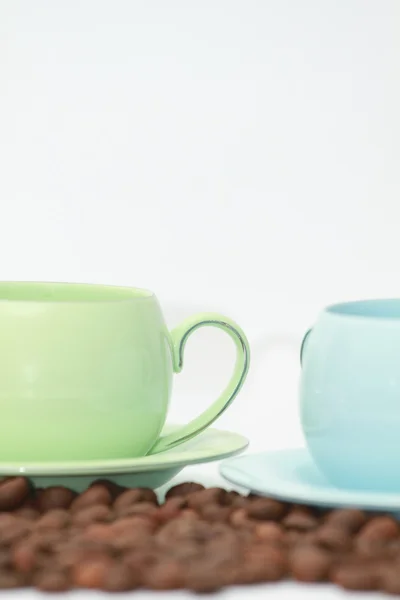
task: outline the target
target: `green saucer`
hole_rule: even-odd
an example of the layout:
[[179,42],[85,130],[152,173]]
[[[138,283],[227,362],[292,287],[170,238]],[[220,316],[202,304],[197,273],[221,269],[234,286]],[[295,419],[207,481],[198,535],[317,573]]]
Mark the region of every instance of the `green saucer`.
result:
[[[51,462],[30,463],[20,464],[5,462],[0,462],[0,477],[9,476],[23,476],[29,478],[36,487],[46,487],[60,485],[68,487],[79,492],[85,489],[96,479],[107,479],[120,485],[128,487],[147,487],[155,489],[169,481],[186,466],[201,463],[205,463],[222,459],[238,454],[248,446],[248,439],[236,433],[209,428],[195,438],[170,450],[160,453],[139,458],[85,461]],[[168,425],[163,433],[169,433],[178,427],[178,425]]]

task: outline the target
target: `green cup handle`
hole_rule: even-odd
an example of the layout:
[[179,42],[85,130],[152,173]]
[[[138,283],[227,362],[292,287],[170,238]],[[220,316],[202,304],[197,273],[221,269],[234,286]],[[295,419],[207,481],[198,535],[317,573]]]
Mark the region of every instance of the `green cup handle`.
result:
[[236,362],[233,374],[226,388],[215,402],[197,417],[184,426],[170,434],[160,437],[149,452],[151,454],[162,452],[189,440],[203,431],[210,425],[225,411],[235,398],[242,386],[248,373],[250,354],[249,346],[246,336],[238,325],[228,318],[216,313],[208,313],[193,316],[187,319],[171,332],[173,365],[174,372],[179,373],[182,369],[185,344],[192,333],[199,328],[205,326],[212,326],[223,330],[232,338],[236,346]]

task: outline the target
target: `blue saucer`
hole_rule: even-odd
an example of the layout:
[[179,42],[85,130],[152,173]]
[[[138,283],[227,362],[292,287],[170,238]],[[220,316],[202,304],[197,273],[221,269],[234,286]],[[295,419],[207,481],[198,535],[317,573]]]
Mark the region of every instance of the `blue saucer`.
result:
[[295,503],[334,507],[354,507],[381,511],[400,512],[400,492],[387,492],[356,490],[337,488],[328,482],[316,467],[307,449],[302,448],[267,452],[255,455],[247,455],[225,461],[220,466],[220,473],[227,480],[260,495],[264,495]]

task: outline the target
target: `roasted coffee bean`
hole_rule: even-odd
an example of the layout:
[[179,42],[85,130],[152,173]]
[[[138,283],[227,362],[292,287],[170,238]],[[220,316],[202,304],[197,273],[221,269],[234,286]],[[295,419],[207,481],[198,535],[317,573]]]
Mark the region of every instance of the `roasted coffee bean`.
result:
[[75,565],[72,571],[72,581],[76,587],[95,589],[100,589],[104,588],[107,577],[107,573],[114,565],[114,563],[110,556],[105,554],[92,558],[88,558],[81,561]]
[[29,495],[30,489],[29,485],[26,479],[22,477],[9,477],[0,482],[0,510],[3,511],[12,510],[19,507]]
[[358,539],[370,540],[386,542],[395,539],[399,536],[399,523],[392,518],[387,516],[382,516],[380,517],[376,517],[370,520],[361,530],[358,535]]
[[110,506],[112,502],[112,497],[110,491],[103,485],[93,485],[80,495],[72,502],[71,507],[71,512],[77,512],[95,505],[99,505]]
[[37,566],[39,557],[37,549],[35,544],[33,544],[29,541],[23,540],[25,541],[20,542],[13,547],[10,554],[12,564],[16,570],[22,573],[29,573],[33,571]]
[[158,505],[158,501],[157,496],[153,490],[145,488],[138,488],[134,489],[129,489],[123,492],[117,499],[114,503],[114,508],[117,513],[121,513],[128,507],[134,504],[139,503],[150,503],[154,505]]
[[3,569],[8,568],[12,566],[12,558],[11,553],[9,548],[0,548],[0,570]]
[[233,527],[239,528],[254,529],[255,523],[249,516],[247,510],[244,508],[233,509],[235,510],[230,514],[229,521]]
[[365,524],[356,537],[354,546],[357,552],[367,557],[379,556],[383,553],[393,553],[393,543],[398,543],[399,539],[399,525],[395,520],[387,516],[375,517]]
[[103,560],[104,556],[110,556],[110,552],[109,545],[99,542],[90,542],[81,539],[59,546],[56,556],[57,563],[61,568],[70,570],[80,565],[83,561],[100,559]]
[[333,527],[343,529],[350,533],[355,533],[360,530],[367,521],[367,516],[364,511],[356,509],[339,509],[332,511],[326,515],[325,520],[326,523]]
[[145,572],[143,582],[149,589],[163,591],[183,588],[185,579],[185,571],[183,565],[176,560],[167,557],[157,562]]
[[332,525],[327,523],[318,529],[315,534],[315,541],[321,546],[332,551],[343,551],[349,549],[352,544],[352,540],[350,534],[345,530],[337,528]]
[[112,543],[115,538],[116,533],[113,529],[112,525],[108,523],[96,522],[87,526],[83,534],[85,540],[90,542],[107,543]]
[[103,479],[99,479],[92,482],[89,488],[99,486],[105,487],[110,493],[113,501],[115,501],[122,493],[126,491],[126,488],[115,483],[109,480]]
[[169,498],[163,505],[159,507],[156,517],[157,521],[161,524],[167,522],[172,519],[177,517],[181,514],[182,510],[187,507],[187,499],[183,496],[177,495]]
[[111,518],[111,513],[110,509],[107,505],[103,504],[94,504],[96,505],[87,506],[78,510],[76,509],[72,517],[73,524],[79,527],[83,527],[95,522],[108,522]]
[[283,550],[279,549],[275,546],[269,545],[251,545],[245,549],[238,576],[238,583],[252,583],[273,581],[277,581],[283,578],[286,574],[288,570],[288,565],[287,558]]
[[270,520],[279,520],[285,516],[288,511],[288,506],[284,503],[274,499],[258,497],[254,499],[247,505],[246,510],[250,519],[265,521]]
[[133,531],[138,532],[145,534],[151,534],[155,530],[156,524],[154,520],[142,515],[134,515],[127,517],[121,518],[115,521],[112,525],[112,531],[117,535],[127,532]]
[[41,571],[34,576],[32,582],[33,587],[34,587],[40,591],[47,592],[63,592],[69,590],[71,587],[71,582],[67,575],[65,571],[52,567],[52,570],[47,570]]
[[255,537],[264,542],[277,543],[284,543],[285,539],[285,533],[283,527],[277,523],[272,521],[257,523],[255,527],[254,532]]
[[175,486],[169,489],[165,496],[166,500],[175,497],[184,497],[195,492],[201,491],[206,488],[202,485],[197,483],[191,482],[187,482]]
[[381,568],[378,576],[379,580],[380,586],[386,593],[393,595],[400,595],[400,573],[398,564],[394,563],[395,564],[390,564],[383,568]]
[[194,492],[193,492],[187,496],[188,507],[193,509],[197,511],[201,511],[203,507],[211,503],[223,506],[225,504],[225,500],[227,493],[226,491],[220,488],[208,488]]
[[138,516],[142,516],[150,518],[157,520],[158,508],[155,504],[143,501],[126,506],[124,506],[117,508],[115,506],[115,512],[118,517]]
[[54,509],[68,509],[77,495],[75,492],[65,487],[59,486],[54,486],[37,492],[36,499],[36,507],[39,511],[44,512]]
[[30,535],[28,539],[30,543],[34,545],[38,550],[44,550],[48,552],[53,552],[56,547],[60,544],[63,544],[68,538],[68,533],[64,530],[49,529],[43,530],[35,531]]
[[329,572],[333,562],[332,556],[329,552],[311,545],[307,546],[299,545],[291,552],[289,558],[290,572],[294,579],[304,582],[312,582],[325,581],[328,577]]
[[122,561],[131,571],[133,573],[139,584],[144,584],[148,570],[161,560],[161,556],[158,549],[151,546],[148,547],[131,549],[122,555]]
[[114,564],[108,567],[105,574],[102,587],[103,590],[111,592],[120,592],[132,590],[138,587],[139,582],[135,574],[127,565],[122,563],[123,564]]
[[209,504],[204,506],[201,510],[201,517],[205,520],[211,522],[228,522],[233,511],[233,508],[229,506],[221,506],[213,504]]
[[16,518],[14,522],[10,522],[9,525],[3,525],[0,530],[0,544],[4,546],[9,546],[15,543],[19,540],[24,538],[29,534],[31,530],[31,526],[30,522],[24,519],[18,519]]
[[199,593],[213,593],[218,591],[224,587],[224,586],[229,584],[229,580],[224,570],[204,569],[204,565],[200,564],[194,565],[186,572],[185,581],[185,587],[194,592]]
[[53,529],[63,529],[69,524],[70,520],[70,515],[68,511],[64,509],[50,509],[36,520],[34,524],[34,530]]
[[182,540],[189,540],[198,543],[204,541],[204,539],[211,539],[212,535],[212,527],[207,523],[203,521],[192,519],[177,518],[172,520],[159,529],[155,535],[155,539],[158,544],[165,546],[169,546],[176,543],[181,543]]
[[0,571],[0,589],[13,589],[25,586],[25,579],[21,574],[7,570],[3,570],[5,571]]
[[39,511],[33,508],[23,507],[22,507],[16,511],[14,511],[15,516],[17,516],[23,519],[30,521],[36,521],[36,519],[38,519],[40,515]]
[[131,528],[124,531],[119,532],[115,534],[111,544],[114,549],[122,551],[128,551],[134,548],[144,547],[148,546],[151,540],[151,532],[138,528]]
[[301,532],[298,530],[288,530],[285,534],[285,541],[286,545],[290,548],[295,546],[300,543],[301,543],[304,538],[305,534]]
[[376,571],[369,566],[364,564],[357,564],[342,565],[333,570],[330,579],[336,584],[345,589],[357,591],[370,591],[376,589],[378,581],[378,577]]
[[282,522],[285,527],[289,529],[295,529],[301,531],[309,531],[315,529],[318,525],[318,518],[314,515],[312,511],[306,507],[300,507],[293,507],[290,511],[284,518]]
[[200,519],[199,515],[196,511],[192,509],[187,508],[182,510],[179,516],[182,520],[198,520]]

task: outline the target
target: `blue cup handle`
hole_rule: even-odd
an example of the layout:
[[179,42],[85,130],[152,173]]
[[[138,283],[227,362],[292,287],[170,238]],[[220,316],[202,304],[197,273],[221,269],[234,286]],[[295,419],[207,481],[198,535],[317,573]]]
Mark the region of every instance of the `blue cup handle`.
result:
[[306,333],[303,338],[300,349],[300,363],[301,367],[303,363],[303,357],[307,344],[309,336],[312,331],[312,328],[310,328]]

